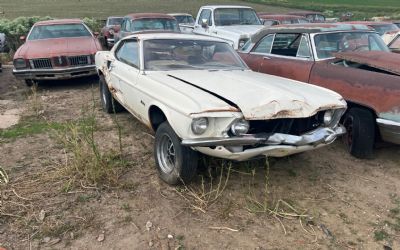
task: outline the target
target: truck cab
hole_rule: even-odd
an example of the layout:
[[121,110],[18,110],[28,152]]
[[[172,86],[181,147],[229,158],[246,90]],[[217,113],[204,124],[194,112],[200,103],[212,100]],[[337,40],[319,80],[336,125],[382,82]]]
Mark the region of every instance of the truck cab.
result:
[[251,7],[244,6],[222,5],[211,5],[201,7],[198,13],[194,27],[193,32],[197,34],[217,37],[228,41],[236,50],[241,48],[250,38],[254,34],[259,30],[264,27],[256,13]]

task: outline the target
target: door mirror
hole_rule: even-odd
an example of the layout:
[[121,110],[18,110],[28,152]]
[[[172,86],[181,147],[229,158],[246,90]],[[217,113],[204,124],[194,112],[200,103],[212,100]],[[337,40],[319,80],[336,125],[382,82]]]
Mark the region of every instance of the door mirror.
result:
[[25,42],[26,38],[26,36],[20,36],[19,40],[20,38],[20,42],[21,41]]
[[95,32],[92,34],[96,37],[100,36],[99,35],[99,32]]
[[208,29],[208,20],[206,19],[202,19],[201,23],[201,27],[206,29],[207,27]]

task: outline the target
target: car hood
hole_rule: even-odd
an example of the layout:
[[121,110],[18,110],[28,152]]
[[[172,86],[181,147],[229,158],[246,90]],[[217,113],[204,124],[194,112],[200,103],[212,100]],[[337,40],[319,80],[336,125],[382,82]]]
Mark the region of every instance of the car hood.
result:
[[362,64],[385,71],[398,75],[400,75],[400,69],[398,65],[400,61],[400,55],[396,53],[387,52],[381,51],[363,51],[361,52],[346,52],[336,53],[333,55],[337,58],[357,63]]
[[263,25],[234,25],[230,26],[217,26],[216,29],[217,30],[221,32],[228,32],[234,34],[243,35],[247,35],[251,36],[264,27]]
[[18,57],[29,59],[36,58],[46,58],[63,55],[64,56],[78,55],[95,54],[99,50],[96,45],[94,38],[90,37],[79,37],[77,38],[67,38],[47,39],[31,41],[27,41],[24,45],[23,44],[17,52],[15,58]]
[[[340,108],[346,107],[346,103],[340,95],[335,92],[319,87],[275,76],[267,75],[248,70],[240,71],[242,70],[224,71],[181,70],[179,71],[163,71],[164,77],[174,78],[176,80],[191,85],[211,94],[227,103],[240,109],[246,119],[251,120],[256,120],[286,118],[299,118],[312,116],[321,110]],[[193,96],[192,98],[200,99],[200,97]]]

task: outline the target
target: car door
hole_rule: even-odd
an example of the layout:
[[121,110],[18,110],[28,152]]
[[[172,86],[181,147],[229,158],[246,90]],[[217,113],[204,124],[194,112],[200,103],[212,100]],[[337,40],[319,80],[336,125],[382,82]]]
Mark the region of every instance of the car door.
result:
[[[210,27],[212,30],[213,25],[212,16],[212,10],[210,9],[202,9],[199,17],[197,21],[194,26],[194,33],[205,35],[217,35],[214,33],[210,34]],[[202,22],[203,20],[207,20],[207,27],[202,27]]]
[[[310,40],[308,34],[293,33],[287,34],[276,33],[271,46],[266,48],[266,53],[259,53],[262,57],[262,59],[258,71],[263,73],[275,75],[279,76],[304,82],[308,82],[314,62],[312,55],[310,44]],[[252,51],[261,51],[260,46],[265,46],[260,42]]]
[[137,90],[138,76],[140,72],[140,60],[138,40],[134,39],[129,39],[121,42],[115,53],[116,60],[113,63],[113,69],[112,73],[115,77],[116,81],[118,82],[119,90],[122,96],[124,105],[136,116],[140,119],[143,117],[141,104],[140,103],[140,92]]

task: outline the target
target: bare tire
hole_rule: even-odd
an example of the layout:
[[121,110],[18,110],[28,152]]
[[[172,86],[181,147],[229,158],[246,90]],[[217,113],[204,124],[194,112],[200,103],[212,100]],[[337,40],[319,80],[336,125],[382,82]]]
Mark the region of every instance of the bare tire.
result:
[[32,87],[34,85],[34,81],[29,79],[27,79],[26,78],[25,83],[28,87]]
[[159,175],[162,180],[171,185],[175,185],[181,183],[189,183],[196,174],[198,163],[198,153],[190,148],[181,145],[181,141],[169,124],[168,122],[163,122],[158,128],[155,135],[154,156]]
[[123,110],[123,108],[113,97],[110,91],[109,90],[108,85],[107,85],[103,76],[101,76],[99,77],[100,93],[101,103],[104,111],[108,113],[110,113],[119,112]]
[[370,158],[372,157],[375,140],[375,123],[373,114],[369,111],[365,109],[359,108],[351,108],[345,115],[343,120],[343,124],[348,132],[344,136],[344,140],[348,150],[350,154],[358,158]]

